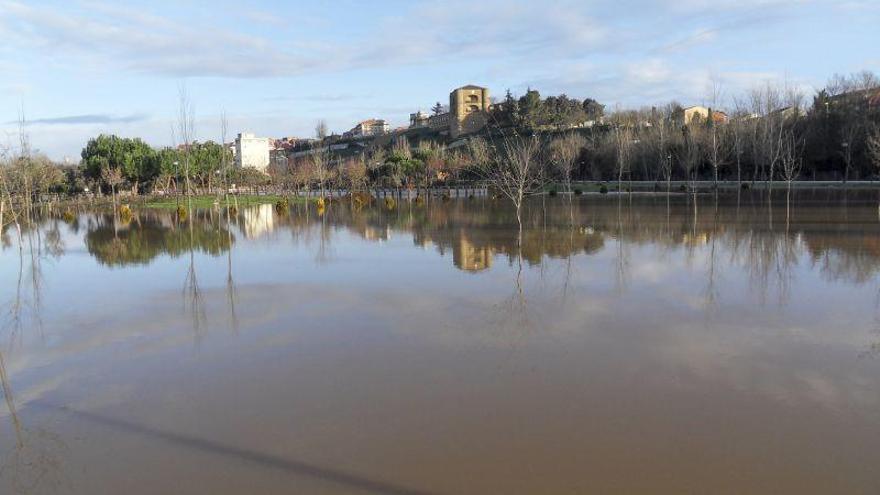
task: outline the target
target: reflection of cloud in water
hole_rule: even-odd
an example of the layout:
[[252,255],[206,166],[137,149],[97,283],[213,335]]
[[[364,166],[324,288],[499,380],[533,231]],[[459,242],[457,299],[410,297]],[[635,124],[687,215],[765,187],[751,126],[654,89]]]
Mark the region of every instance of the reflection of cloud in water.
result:
[[[674,205],[670,213],[642,199],[627,202],[587,200],[576,204],[574,229],[570,227],[567,203],[549,201],[547,222],[535,207],[526,214],[522,299],[516,287],[517,256],[511,213],[502,202],[477,201],[355,210],[336,202],[321,215],[295,205],[289,215],[276,215],[271,205],[242,209],[236,222],[245,234],[235,247],[237,334],[227,322],[226,259],[214,257],[230,248],[223,217],[195,214],[197,270],[204,294],[207,321],[203,341],[194,346],[188,317],[180,311],[182,261],[174,259],[177,224],[165,214],[146,215],[116,232],[95,215],[83,242],[102,264],[76,262],[79,238],[65,235],[65,253],[45,268],[45,341],[27,333],[24,343],[8,352],[8,366],[20,411],[31,412],[34,402],[45,400],[96,413],[111,412],[176,431],[229,437],[246,445],[329,447],[352,452],[389,454],[364,456],[371,462],[394,464],[443,459],[445,440],[485,461],[502,452],[528,452],[527,461],[545,467],[591,456],[584,444],[612,454],[657,453],[673,443],[696,459],[738,457],[741,448],[755,453],[767,446],[762,432],[798,424],[803,430],[788,429],[772,453],[792,453],[805,443],[858,432],[866,445],[880,407],[877,387],[879,359],[859,359],[860,353],[874,338],[875,293],[866,289],[876,278],[880,255],[872,247],[879,235],[875,207],[849,206],[845,225],[835,213],[815,212],[792,220],[789,233],[770,229],[764,206],[702,208],[696,220],[687,204]],[[314,254],[331,244],[338,255],[336,263],[318,263]],[[541,442],[549,438],[572,443],[562,455]],[[124,248],[105,252],[104,239],[123,239]],[[137,284],[142,268],[131,264],[149,264],[150,283]],[[834,453],[858,453],[833,444]],[[241,417],[259,419],[244,426]]]

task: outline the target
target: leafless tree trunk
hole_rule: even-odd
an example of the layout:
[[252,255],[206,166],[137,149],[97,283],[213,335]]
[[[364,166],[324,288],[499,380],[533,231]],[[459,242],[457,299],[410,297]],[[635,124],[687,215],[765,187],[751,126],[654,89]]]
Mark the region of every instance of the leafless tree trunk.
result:
[[710,128],[708,137],[709,153],[709,160],[713,170],[713,185],[717,187],[719,173],[719,169],[727,160],[725,134],[720,132],[718,124],[715,120],[713,112],[717,107],[720,102],[722,94],[722,85],[720,80],[713,76],[710,81],[709,99],[711,106],[707,124]]
[[227,209],[229,206],[229,179],[230,173],[228,159],[227,155],[228,151],[226,147],[226,143],[228,128],[228,123],[225,111],[222,111],[220,117],[220,128],[222,152],[221,157],[221,164],[223,192],[223,197],[225,198]]
[[541,193],[547,182],[547,176],[542,158],[542,145],[536,135],[526,136],[518,134],[504,136],[501,147],[490,147],[480,137],[472,141],[471,148],[477,170],[492,187],[511,201],[515,207],[518,226],[518,249],[522,249],[522,206],[525,198]]
[[719,129],[719,126],[713,122],[709,131],[707,138],[707,143],[709,147],[709,151],[708,155],[709,161],[713,169],[713,184],[717,187],[719,176],[719,171],[720,167],[727,163],[728,155],[728,151],[727,132],[723,129]]
[[776,176],[776,167],[779,163],[781,156],[785,132],[787,128],[800,113],[803,99],[803,95],[785,83],[781,89],[768,84],[764,88],[753,90],[750,96],[751,110],[752,115],[757,118],[755,147],[756,153],[756,161],[768,169],[769,174],[767,178],[770,182],[771,189]]
[[672,163],[672,157],[669,148],[669,138],[667,126],[668,126],[667,116],[664,115],[654,123],[652,128],[656,136],[653,140],[654,147],[654,153],[657,161],[660,165],[660,171],[666,183],[667,196],[671,191]]
[[179,137],[182,142],[182,157],[184,164],[184,169],[186,192],[188,198],[191,198],[192,189],[191,186],[191,171],[190,167],[191,155],[190,145],[192,144],[195,135],[194,112],[194,105],[190,99],[185,85],[181,84],[179,87],[178,129]]
[[314,177],[319,183],[322,199],[325,195],[325,184],[328,178],[330,161],[329,151],[323,146],[310,157]]
[[847,183],[852,167],[855,146],[863,131],[863,123],[858,119],[848,119],[841,130],[841,155],[843,159],[845,168],[844,169],[843,184]]
[[622,180],[625,173],[628,173],[632,154],[633,136],[632,130],[627,126],[618,125],[615,129],[615,140],[617,148],[616,158],[618,191],[621,191]]
[[571,186],[572,172],[581,152],[586,145],[586,140],[580,134],[572,133],[564,137],[553,140],[550,144],[550,152],[551,158],[555,166],[562,177],[568,198],[570,217],[570,224],[573,224],[573,194]]
[[783,139],[780,162],[782,167],[782,172],[787,184],[786,195],[786,231],[788,228],[790,217],[790,200],[792,183],[799,175],[802,165],[802,153],[804,145],[803,141],[795,136],[794,131],[787,131]]

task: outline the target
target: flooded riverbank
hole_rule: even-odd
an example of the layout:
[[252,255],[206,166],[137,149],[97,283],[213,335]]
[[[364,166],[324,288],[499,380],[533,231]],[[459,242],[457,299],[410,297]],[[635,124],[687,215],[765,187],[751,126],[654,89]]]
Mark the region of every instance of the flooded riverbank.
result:
[[139,210],[126,223],[106,212],[77,211],[74,218],[50,217],[25,227],[21,244],[14,229],[3,232],[0,260],[4,405],[0,407],[0,492],[8,493],[585,493],[876,493],[880,485],[872,460],[880,447],[880,222],[876,191],[798,191],[787,201],[783,190],[769,203],[765,192],[665,196],[644,194],[535,199],[527,205],[520,247],[514,210],[506,202],[480,198],[358,206],[342,200],[320,209],[313,204],[294,204],[283,212],[269,204],[243,207],[231,215],[223,209],[200,209],[181,219],[173,211]]

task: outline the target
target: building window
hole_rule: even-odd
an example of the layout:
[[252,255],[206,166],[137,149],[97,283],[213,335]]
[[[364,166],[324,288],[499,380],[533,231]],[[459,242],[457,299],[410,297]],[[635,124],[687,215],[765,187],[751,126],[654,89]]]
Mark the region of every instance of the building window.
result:
[[475,112],[479,110],[479,107],[476,105],[470,105],[467,109],[468,112]]
[[468,102],[471,103],[476,103],[479,101],[479,97],[476,95],[469,95],[468,98]]

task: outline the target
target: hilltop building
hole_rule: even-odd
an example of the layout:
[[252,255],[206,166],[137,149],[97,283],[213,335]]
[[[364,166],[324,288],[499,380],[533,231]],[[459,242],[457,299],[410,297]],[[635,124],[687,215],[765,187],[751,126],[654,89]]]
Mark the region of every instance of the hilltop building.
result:
[[239,133],[235,141],[235,150],[234,155],[236,167],[241,168],[248,167],[252,167],[265,173],[270,163],[270,139],[258,137],[251,133]]
[[361,138],[373,137],[383,135],[388,133],[390,128],[388,123],[382,119],[370,119],[358,123],[355,127],[343,134],[343,138],[363,139]]
[[684,114],[684,124],[689,125],[695,121],[700,122],[707,122],[711,113],[713,122],[716,124],[726,124],[729,120],[728,116],[724,111],[716,110],[703,106],[691,106],[683,110]]
[[488,88],[473,85],[468,85],[456,89],[450,93],[450,112],[452,116],[450,124],[450,133],[453,138],[481,130],[488,122],[488,115],[490,103],[490,97]]
[[840,106],[849,107],[850,109],[865,108],[871,109],[880,108],[880,86],[875,88],[863,89],[850,91],[835,95],[828,98],[828,104],[835,106]]
[[448,133],[453,139],[463,135],[479,131],[487,124],[490,106],[490,97],[488,88],[472,85],[468,85],[453,90],[449,96],[449,105],[450,111],[431,115],[421,111],[410,114],[410,129],[427,128],[437,132]]
[[430,115],[423,111],[419,110],[418,112],[410,114],[410,128],[427,127]]

